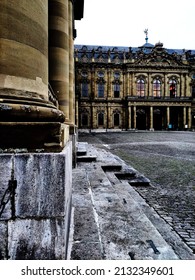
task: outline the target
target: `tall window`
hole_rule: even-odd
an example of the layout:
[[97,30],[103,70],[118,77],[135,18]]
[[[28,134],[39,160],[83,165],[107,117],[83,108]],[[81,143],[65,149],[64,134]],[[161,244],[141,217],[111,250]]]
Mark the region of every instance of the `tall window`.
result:
[[103,126],[104,124],[104,113],[100,112],[99,114],[98,112],[98,126]]
[[170,79],[169,82],[170,96],[171,98],[175,98],[177,95],[177,83],[175,79]]
[[82,89],[81,96],[84,97],[88,97],[88,83],[87,82],[83,82],[82,85]]
[[116,82],[115,81],[114,88],[114,98],[119,98],[120,96],[120,84]]
[[144,79],[138,79],[137,82],[137,96],[140,97],[144,97],[145,95],[145,83]]
[[99,83],[98,86],[98,98],[103,98],[104,96],[104,84],[103,83]]
[[160,79],[154,79],[153,84],[153,97],[161,97],[161,92],[162,84]]
[[120,118],[119,113],[115,113],[114,116],[114,126],[119,126],[120,122]]

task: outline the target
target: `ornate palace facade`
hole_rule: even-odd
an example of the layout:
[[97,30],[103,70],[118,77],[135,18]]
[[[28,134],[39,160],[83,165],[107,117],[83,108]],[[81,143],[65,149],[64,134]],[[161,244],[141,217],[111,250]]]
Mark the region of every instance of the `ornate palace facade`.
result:
[[75,45],[76,81],[76,93],[78,101],[77,115],[76,116],[79,128],[96,129],[145,129],[151,130],[174,129],[182,130],[195,128],[195,51],[191,51],[170,49],[165,49],[162,43],[157,43],[156,45],[148,44],[147,39],[145,44],[139,48],[88,46]]

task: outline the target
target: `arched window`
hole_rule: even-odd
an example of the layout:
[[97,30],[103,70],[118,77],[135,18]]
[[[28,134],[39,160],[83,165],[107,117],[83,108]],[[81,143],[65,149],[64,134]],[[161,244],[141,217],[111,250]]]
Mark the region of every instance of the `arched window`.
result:
[[153,97],[157,97],[157,98],[161,97],[162,85],[161,80],[157,78],[153,80]]
[[170,97],[173,98],[175,98],[177,95],[177,83],[175,79],[171,79],[170,78],[169,83]]
[[83,82],[82,84],[82,88],[81,95],[83,97],[88,97],[88,83],[87,82]]
[[98,86],[98,98],[104,98],[104,84],[103,83],[99,83]]
[[137,82],[137,96],[140,97],[144,97],[145,95],[145,83],[144,79],[138,79]]
[[120,84],[117,82],[115,82],[114,85],[114,98],[119,98],[120,96]]
[[104,124],[104,114],[105,113],[101,112],[99,113],[98,114],[98,126],[103,126]]

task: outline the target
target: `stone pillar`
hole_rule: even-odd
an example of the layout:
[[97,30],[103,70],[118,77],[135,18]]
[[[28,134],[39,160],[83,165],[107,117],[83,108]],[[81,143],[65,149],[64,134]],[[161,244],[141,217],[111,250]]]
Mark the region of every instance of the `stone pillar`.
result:
[[150,110],[150,130],[154,130],[153,125],[153,108],[151,105]]
[[170,107],[167,107],[167,129],[169,127],[170,121]]
[[107,86],[108,96],[107,94],[108,99],[111,98],[111,71],[109,68],[107,71]]
[[191,129],[192,125],[192,118],[191,111],[191,107],[188,107],[188,128]]
[[127,96],[131,95],[130,94],[130,87],[131,83],[130,78],[130,74],[131,73],[127,72],[126,79],[126,84],[127,92]]
[[47,1],[45,0],[40,1],[38,0],[33,1],[33,5],[29,5],[28,1],[18,1],[17,3],[13,0],[5,1],[7,0],[0,0],[0,7],[1,14],[0,19],[0,44],[1,48],[0,57],[0,94],[9,98],[14,98],[16,95],[22,98],[28,98],[32,97],[43,100],[48,100],[48,14]]
[[108,105],[108,114],[107,118],[108,122],[108,129],[112,127],[112,123],[111,112],[111,108],[109,104]]
[[74,49],[73,30],[73,6],[72,1],[69,1],[69,13],[68,11],[69,19],[69,117],[71,125],[74,126],[75,124],[75,96],[74,91],[75,93],[74,82]]
[[129,117],[128,124],[128,129],[131,129],[131,110],[132,112],[131,107],[130,105],[128,108]]
[[183,107],[183,127],[184,129],[187,123],[186,122],[186,107]]
[[0,44],[1,48],[0,55],[0,132],[1,136],[0,143],[0,147],[4,148],[8,147],[17,148],[41,148],[48,144],[54,143],[58,145],[61,141],[61,128],[58,123],[64,121],[64,115],[54,104],[49,101],[48,88],[48,0],[34,0],[30,6],[28,1],[18,1],[17,3],[13,0],[2,0],[0,3]]
[[65,1],[57,0],[49,0],[49,80],[52,87],[54,91],[58,98],[59,104],[59,108],[64,112],[65,116],[65,122],[70,122],[69,109],[69,105],[70,101],[69,96],[69,77],[70,73],[69,69],[69,43],[70,45],[69,36],[69,0],[63,0]]
[[136,110],[136,106],[133,107],[134,115],[134,128],[135,130],[137,125],[136,122],[136,117],[137,119]]

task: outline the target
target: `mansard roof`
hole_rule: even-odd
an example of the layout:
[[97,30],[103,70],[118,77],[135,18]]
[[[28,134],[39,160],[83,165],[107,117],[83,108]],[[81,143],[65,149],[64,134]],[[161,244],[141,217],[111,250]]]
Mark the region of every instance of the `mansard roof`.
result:
[[85,45],[75,45],[75,55],[78,59],[78,60],[82,59],[91,60],[92,58],[96,61],[100,61],[105,62],[109,59],[114,60],[123,60],[134,59],[140,62],[140,58],[144,64],[144,60],[149,59],[153,56],[160,57],[161,55],[164,61],[168,59],[174,60],[179,65],[183,64],[182,62],[187,60],[191,64],[195,64],[195,50],[176,49],[172,49],[164,48],[162,43],[158,42],[158,43],[154,45],[147,42],[143,45],[139,47],[112,46]]

